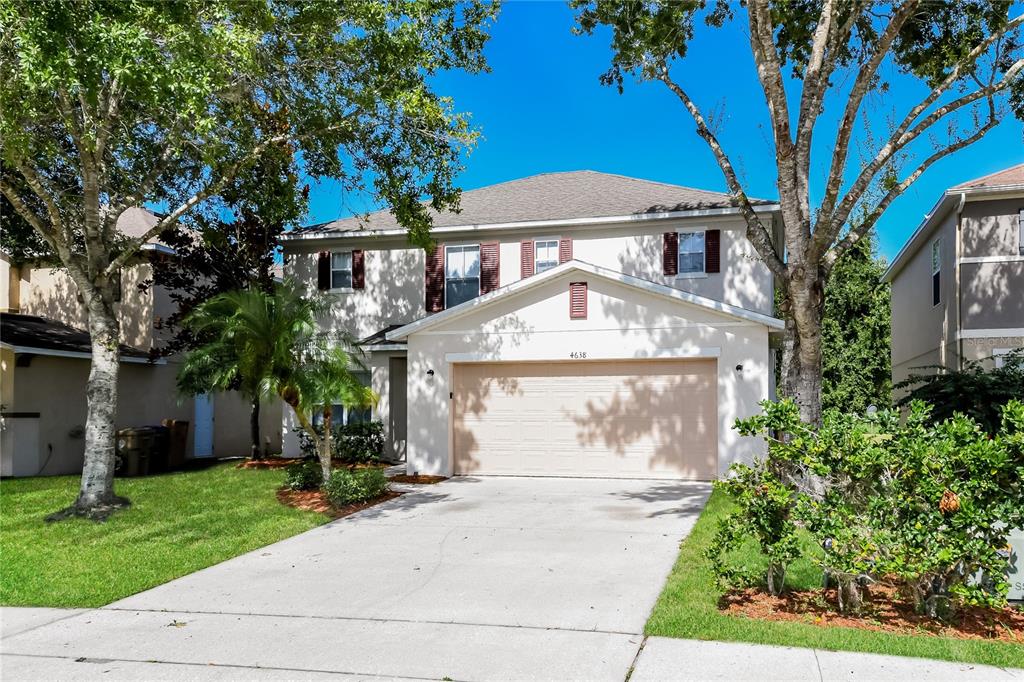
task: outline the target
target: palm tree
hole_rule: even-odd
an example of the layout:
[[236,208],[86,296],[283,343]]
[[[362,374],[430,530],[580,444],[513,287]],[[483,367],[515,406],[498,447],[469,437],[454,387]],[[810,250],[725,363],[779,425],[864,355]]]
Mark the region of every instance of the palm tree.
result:
[[[179,388],[189,394],[237,388],[253,402],[276,395],[292,408],[300,425],[313,439],[326,481],[330,474],[332,404],[338,403],[353,407],[364,407],[377,399],[371,390],[361,385],[352,369],[365,369],[354,351],[353,339],[344,335],[329,337],[318,330],[317,318],[324,308],[323,300],[305,297],[293,282],[276,285],[271,293],[255,290],[239,290],[218,295],[197,306],[184,322],[197,337],[210,340],[187,354],[178,377]],[[325,427],[322,436],[313,425],[313,414],[323,414]],[[259,435],[257,422],[252,425],[254,457],[259,453]]]

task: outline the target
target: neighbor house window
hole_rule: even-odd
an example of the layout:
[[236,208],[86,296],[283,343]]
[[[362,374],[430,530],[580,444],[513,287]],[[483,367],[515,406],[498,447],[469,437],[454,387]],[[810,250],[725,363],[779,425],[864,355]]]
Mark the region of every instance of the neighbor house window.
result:
[[1024,207],[1019,211],[1018,218],[1018,251],[1019,255],[1024,255]]
[[345,289],[352,288],[352,252],[331,252],[331,289]]
[[535,241],[535,267],[534,272],[538,274],[548,269],[556,267],[559,263],[559,241],[556,239],[549,240],[545,239]]
[[932,259],[932,299],[933,305],[939,305],[941,298],[941,239],[938,239],[933,242],[931,255]]
[[450,308],[475,298],[480,295],[480,248],[478,244],[468,246],[446,246],[445,261],[445,307]]
[[705,273],[705,232],[680,232],[678,238],[678,250],[679,254],[678,263],[678,275]]

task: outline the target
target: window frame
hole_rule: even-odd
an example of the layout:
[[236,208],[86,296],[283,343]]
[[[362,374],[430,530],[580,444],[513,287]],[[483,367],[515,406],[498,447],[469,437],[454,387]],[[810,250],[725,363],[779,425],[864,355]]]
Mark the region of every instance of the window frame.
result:
[[[677,279],[686,279],[703,278],[707,277],[707,254],[706,227],[696,227],[677,231],[676,260]],[[700,270],[687,271],[683,271],[683,251],[682,249],[685,237],[691,236],[697,234],[701,235],[701,248],[702,261]],[[696,251],[687,251],[686,254],[691,255],[697,253]]]
[[[560,237],[540,237],[532,239],[533,245],[534,270],[533,274],[536,275],[548,270],[552,269],[560,264],[560,256],[559,254],[561,239]],[[542,270],[539,266],[540,262],[538,245],[542,243],[548,243],[553,241],[555,252],[555,257],[552,265],[546,267]],[[551,261],[543,261],[546,263]]]
[[[373,421],[374,417],[374,412],[372,407],[362,408],[350,408],[340,403],[334,403],[332,406],[332,420],[335,426],[346,426],[352,423],[362,423],[360,422],[350,422],[353,412],[367,412],[367,417],[366,421]],[[356,372],[355,374],[366,381],[360,381],[364,386],[369,387],[372,385],[372,376],[371,372]],[[312,421],[314,426],[322,426],[323,422],[323,411],[313,412],[313,417]],[[336,418],[341,415],[340,421]]]
[[931,242],[931,276],[930,278],[932,301],[933,308],[942,304],[941,286],[942,256],[942,237],[938,237]]
[[[353,281],[354,274],[353,269],[353,250],[331,250],[329,253],[329,282],[330,286],[327,291],[328,293],[349,292],[354,292]],[[334,276],[335,272],[343,273],[348,271],[349,286],[334,287]],[[335,255],[343,255],[348,254],[348,269],[334,267],[334,259]]]
[[443,283],[443,288],[444,310],[447,310],[455,306],[449,305],[448,296],[448,284],[451,279],[460,279],[465,282],[474,278],[449,278],[448,271],[450,261],[449,254],[452,249],[460,249],[464,250],[468,247],[475,248],[477,253],[477,260],[478,272],[475,278],[477,282],[476,294],[472,298],[455,305],[460,305],[481,295],[480,290],[482,279],[482,271],[481,244],[477,242],[468,242],[464,243],[444,244]]
[[1018,254],[1016,255],[1024,256],[1024,206],[1018,212]]

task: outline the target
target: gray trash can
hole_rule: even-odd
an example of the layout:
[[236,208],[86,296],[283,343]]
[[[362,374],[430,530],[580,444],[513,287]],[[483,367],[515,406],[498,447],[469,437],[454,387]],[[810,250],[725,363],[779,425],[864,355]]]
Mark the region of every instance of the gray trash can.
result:
[[118,461],[116,473],[121,476],[143,476],[148,474],[156,439],[154,431],[151,427],[132,427],[118,430],[116,441],[116,450]]

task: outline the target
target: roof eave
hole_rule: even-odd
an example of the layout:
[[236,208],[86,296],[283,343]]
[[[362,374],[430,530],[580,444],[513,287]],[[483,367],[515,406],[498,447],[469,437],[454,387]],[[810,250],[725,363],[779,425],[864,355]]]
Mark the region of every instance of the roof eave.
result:
[[456,306],[408,324],[385,334],[388,341],[398,341],[406,339],[412,334],[458,318],[489,305],[499,299],[535,288],[566,273],[576,270],[667,298],[753,323],[765,325],[770,329],[784,329],[784,322],[776,318],[653,282],[578,260],[570,260],[540,274],[520,280]]
[[[742,209],[735,207],[696,209],[611,216],[495,223],[486,223],[455,226],[444,226],[434,227],[431,231],[435,234],[505,230],[522,230],[561,227],[603,226],[608,224],[652,221],[687,218],[697,218],[736,215],[740,214]],[[323,231],[294,233],[287,233],[279,237],[281,241],[301,241],[325,239],[350,239],[372,237],[404,236],[408,233],[403,227],[383,230]],[[772,213],[781,209],[778,203],[754,205],[753,209],[758,213]]]

